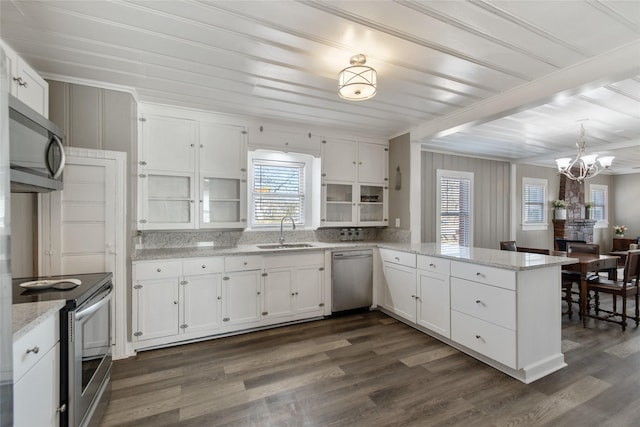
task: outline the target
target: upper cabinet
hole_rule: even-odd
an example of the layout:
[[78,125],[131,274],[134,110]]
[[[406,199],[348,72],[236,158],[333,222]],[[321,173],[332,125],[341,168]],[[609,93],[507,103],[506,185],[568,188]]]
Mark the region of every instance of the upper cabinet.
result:
[[4,50],[9,64],[10,76],[10,93],[43,116],[48,117],[49,98],[48,85],[46,81],[26,62],[10,47],[2,41],[2,47]]
[[321,225],[334,227],[349,226],[383,226],[388,225],[388,145],[335,139],[327,140],[322,142],[322,177],[323,181]]
[[218,122],[214,114],[192,113],[181,109],[140,104],[139,145],[139,172],[138,229],[144,230],[161,229],[228,228],[244,228],[246,224],[246,127],[241,124]]
[[250,150],[261,149],[273,150],[283,152],[289,152],[309,154],[319,158],[321,151],[320,145],[321,137],[301,129],[297,129],[265,123],[252,125],[249,129],[248,145]]

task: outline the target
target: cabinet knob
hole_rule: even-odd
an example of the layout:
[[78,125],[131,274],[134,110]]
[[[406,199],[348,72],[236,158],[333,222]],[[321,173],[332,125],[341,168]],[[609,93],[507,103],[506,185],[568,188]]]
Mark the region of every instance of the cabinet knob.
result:
[[259,291],[258,290],[257,295],[260,295],[262,293]]
[[435,268],[437,266],[435,264],[431,263],[428,265],[432,268]]
[[398,257],[393,258],[397,261],[400,261],[400,258]]
[[192,144],[189,145],[192,147],[194,147],[196,145],[192,143]]
[[139,332],[134,332],[133,335],[137,337],[142,336],[143,334],[142,332],[138,331]]
[[478,277],[483,275],[482,274],[481,272],[476,272],[476,276]]
[[353,162],[354,166],[356,163],[354,160]]
[[200,144],[200,148],[204,148],[204,145],[202,144]]
[[478,339],[479,339],[483,338],[479,335],[476,335],[474,336]]
[[221,300],[221,296],[218,296],[217,299],[220,300]]
[[173,301],[173,304],[176,305],[178,304],[178,301]]
[[13,80],[17,82],[19,86],[25,87],[26,88],[28,87],[28,83],[21,78],[23,77],[13,77]]
[[231,319],[227,317],[225,318],[223,318],[224,323],[225,322],[227,322]]
[[362,162],[357,163],[360,165],[362,165]]
[[206,265],[202,265],[201,268],[206,269]]
[[292,291],[291,296],[295,296],[295,293],[293,292]]
[[161,272],[162,271],[161,268],[157,268],[157,272]]
[[63,404],[55,410],[57,411],[55,412],[62,413],[66,412],[67,407],[66,404]]
[[262,313],[263,317],[264,316],[268,315],[268,313],[269,312],[265,311],[263,312]]
[[39,353],[39,348],[37,345],[30,349],[27,349],[26,354],[32,353],[37,354]]
[[145,166],[146,164],[147,166],[147,162],[145,161],[139,161],[139,165]]
[[245,267],[248,263],[246,261],[242,263],[245,265]]

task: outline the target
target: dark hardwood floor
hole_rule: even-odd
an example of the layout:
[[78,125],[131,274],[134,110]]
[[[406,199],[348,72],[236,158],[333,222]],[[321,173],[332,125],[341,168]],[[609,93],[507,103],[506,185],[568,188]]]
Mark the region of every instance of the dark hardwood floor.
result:
[[198,343],[138,353],[137,357],[114,362],[112,400],[103,420],[102,426],[431,426],[439,425],[490,426],[640,426],[640,332],[633,321],[624,333],[618,325],[589,319],[585,329],[575,315],[572,321],[563,316],[563,350],[567,367],[528,386],[380,312],[370,312],[312,322]]

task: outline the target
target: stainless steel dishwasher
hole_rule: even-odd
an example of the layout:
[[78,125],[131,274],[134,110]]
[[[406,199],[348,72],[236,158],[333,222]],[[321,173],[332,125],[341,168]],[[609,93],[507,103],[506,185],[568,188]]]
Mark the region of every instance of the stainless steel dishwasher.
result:
[[334,251],[332,254],[332,311],[333,313],[362,308],[368,308],[372,305],[373,285],[373,259],[372,250],[351,250],[349,251]]

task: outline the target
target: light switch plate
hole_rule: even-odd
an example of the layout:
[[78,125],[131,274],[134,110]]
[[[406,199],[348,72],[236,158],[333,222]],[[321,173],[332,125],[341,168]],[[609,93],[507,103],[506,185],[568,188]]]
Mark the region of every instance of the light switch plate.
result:
[[400,218],[395,218],[395,227],[398,228],[400,227]]

